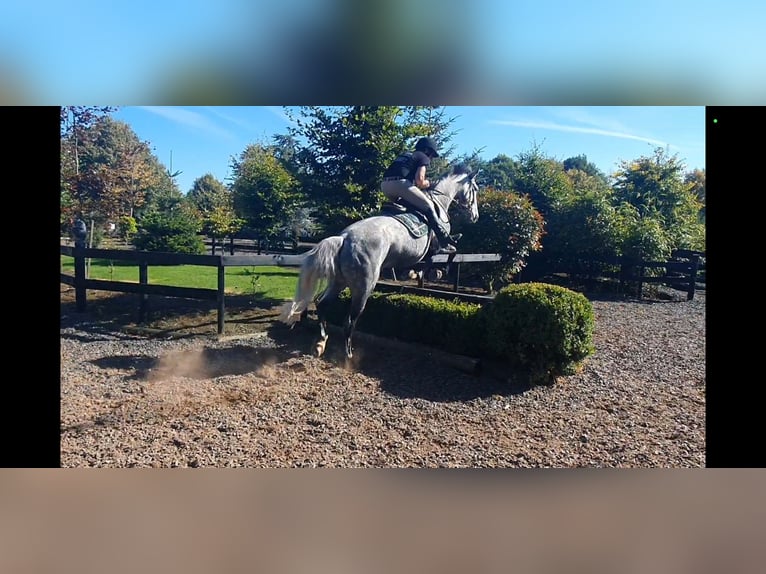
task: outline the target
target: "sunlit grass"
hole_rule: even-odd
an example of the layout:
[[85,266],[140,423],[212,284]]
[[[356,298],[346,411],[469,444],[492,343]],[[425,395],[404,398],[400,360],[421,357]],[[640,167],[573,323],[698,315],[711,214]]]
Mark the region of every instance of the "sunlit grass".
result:
[[[243,295],[256,294],[261,297],[272,299],[288,300],[293,297],[297,281],[298,267],[260,266],[240,267],[225,267],[225,289],[227,294]],[[148,268],[148,280],[150,284],[213,289],[217,288],[217,267],[187,265],[167,266],[150,266]],[[139,282],[139,266],[129,261],[111,261],[103,259],[91,259],[89,278],[94,279]],[[74,275],[74,261],[72,257],[61,255],[61,272]]]

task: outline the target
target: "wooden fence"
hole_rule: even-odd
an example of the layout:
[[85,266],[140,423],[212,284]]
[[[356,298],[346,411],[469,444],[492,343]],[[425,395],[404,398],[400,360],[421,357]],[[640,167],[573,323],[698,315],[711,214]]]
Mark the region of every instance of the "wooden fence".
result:
[[[82,313],[86,308],[86,293],[87,289],[139,294],[139,319],[142,323],[146,317],[149,295],[153,295],[204,300],[213,300],[217,301],[218,321],[217,329],[219,334],[224,333],[225,295],[225,266],[299,266],[305,255],[197,255],[126,250],[93,249],[61,245],[60,253],[74,258],[75,275],[60,273],[60,281],[75,288],[76,309]],[[157,285],[148,283],[148,269],[150,265],[156,266],[169,265],[186,265],[217,267],[217,289]],[[139,269],[139,282],[115,281],[85,278],[85,262],[86,258],[131,261],[136,263]]]
[[675,250],[668,261],[646,261],[625,257],[583,258],[565,263],[549,263],[551,271],[566,273],[575,278],[593,279],[598,278],[610,278],[618,280],[620,290],[627,291],[631,285],[635,287],[637,296],[640,300],[643,295],[643,286],[648,283],[661,284],[687,292],[687,300],[692,300],[697,289],[705,286],[705,253],[691,250]]
[[[149,295],[216,301],[218,317],[217,334],[223,334],[225,309],[225,268],[235,266],[300,266],[306,254],[234,255],[199,255],[151,252],[119,249],[96,249],[65,245],[60,245],[60,253],[74,258],[75,275],[60,273],[60,282],[74,287],[76,308],[80,313],[86,310],[86,293],[88,289],[139,294],[139,321],[144,323],[147,313]],[[150,266],[177,265],[209,266],[217,268],[217,289],[158,285],[148,283],[148,268]],[[139,269],[139,283],[86,278],[86,258],[129,261],[135,262]],[[435,255],[427,265],[498,260],[500,256],[496,254],[451,254],[453,255]],[[451,297],[455,296],[459,286],[457,277]],[[421,287],[420,292],[425,293],[430,291]]]

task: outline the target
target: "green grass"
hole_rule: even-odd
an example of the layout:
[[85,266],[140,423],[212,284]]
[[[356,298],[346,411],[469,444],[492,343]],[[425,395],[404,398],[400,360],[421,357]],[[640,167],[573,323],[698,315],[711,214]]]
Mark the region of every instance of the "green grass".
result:
[[[225,267],[225,290],[227,294],[244,295],[252,294],[263,298],[281,300],[290,300],[294,295],[299,269],[295,267],[262,266],[252,267]],[[150,266],[148,268],[148,280],[149,284],[217,289],[217,267],[184,265],[170,266]],[[92,259],[89,278],[94,279],[138,282],[139,274],[138,266],[128,261],[112,261],[101,259]],[[61,255],[61,272],[74,275],[74,261],[72,257]]]

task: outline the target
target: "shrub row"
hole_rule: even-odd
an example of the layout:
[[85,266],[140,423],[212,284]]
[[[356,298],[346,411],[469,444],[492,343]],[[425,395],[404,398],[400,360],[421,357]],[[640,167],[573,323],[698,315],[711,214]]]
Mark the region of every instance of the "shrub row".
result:
[[[571,374],[583,360],[594,352],[593,339],[594,317],[592,305],[584,295],[559,286],[541,283],[512,284],[502,289],[491,303],[483,306],[454,300],[450,301],[423,296],[407,294],[373,293],[357,325],[359,330],[378,335],[431,345],[447,351],[479,358],[501,359],[513,367],[526,371],[534,378],[549,378],[561,374]],[[345,320],[350,300],[349,292],[345,290],[328,311],[328,321],[341,326]]]

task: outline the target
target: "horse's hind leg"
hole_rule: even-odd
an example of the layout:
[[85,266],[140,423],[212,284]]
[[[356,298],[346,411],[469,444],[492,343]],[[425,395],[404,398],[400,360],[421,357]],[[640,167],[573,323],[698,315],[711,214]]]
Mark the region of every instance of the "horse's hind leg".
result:
[[327,323],[326,314],[327,306],[330,302],[335,300],[342,289],[343,285],[337,283],[329,287],[327,291],[321,295],[316,304],[317,315],[320,328],[320,337],[313,348],[315,357],[321,357],[325,350],[328,337],[327,330]]

